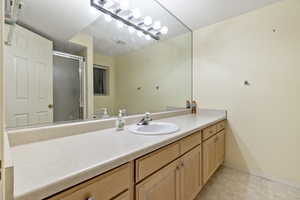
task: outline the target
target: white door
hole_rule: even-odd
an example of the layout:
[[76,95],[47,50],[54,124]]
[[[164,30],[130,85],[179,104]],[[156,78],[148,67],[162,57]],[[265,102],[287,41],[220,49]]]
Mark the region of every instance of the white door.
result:
[[[5,61],[6,109],[6,127],[19,127],[53,122],[53,112],[52,108],[53,102],[53,89],[52,85],[53,69],[53,43],[50,41],[26,29],[19,26],[16,26],[11,46],[5,45]],[[6,33],[7,33],[9,26],[6,24]]]

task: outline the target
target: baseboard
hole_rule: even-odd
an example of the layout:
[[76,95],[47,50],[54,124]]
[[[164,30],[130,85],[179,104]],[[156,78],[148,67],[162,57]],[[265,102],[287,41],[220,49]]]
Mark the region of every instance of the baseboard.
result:
[[265,179],[269,181],[275,182],[287,185],[295,188],[300,190],[300,185],[297,183],[295,183],[283,180],[282,179],[271,176],[264,174],[262,174],[253,170],[249,171],[248,170],[240,169],[234,166],[227,163],[223,163],[223,166],[229,168],[245,173],[254,176],[259,177]]

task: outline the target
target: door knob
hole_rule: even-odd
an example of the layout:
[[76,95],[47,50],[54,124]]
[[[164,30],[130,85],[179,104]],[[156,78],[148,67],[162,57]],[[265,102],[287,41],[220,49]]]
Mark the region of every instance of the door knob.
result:
[[48,106],[49,109],[52,109],[53,107],[52,103],[51,105],[50,103]]

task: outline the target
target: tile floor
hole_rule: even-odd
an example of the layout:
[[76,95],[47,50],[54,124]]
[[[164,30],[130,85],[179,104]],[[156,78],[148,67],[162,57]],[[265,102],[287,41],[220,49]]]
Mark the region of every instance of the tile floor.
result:
[[197,200],[300,200],[300,190],[290,186],[270,181],[269,180],[247,174],[230,168],[222,167],[216,173],[207,184],[203,189],[196,199]]

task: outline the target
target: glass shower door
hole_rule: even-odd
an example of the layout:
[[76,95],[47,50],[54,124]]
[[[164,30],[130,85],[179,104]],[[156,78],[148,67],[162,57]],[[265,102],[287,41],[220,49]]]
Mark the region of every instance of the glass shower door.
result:
[[54,110],[54,122],[58,122],[74,120],[78,120],[82,119],[81,96],[81,83],[80,64],[80,60],[70,57],[70,55],[61,53],[62,54],[54,54],[53,59],[53,76],[54,74],[53,83],[53,88]]

